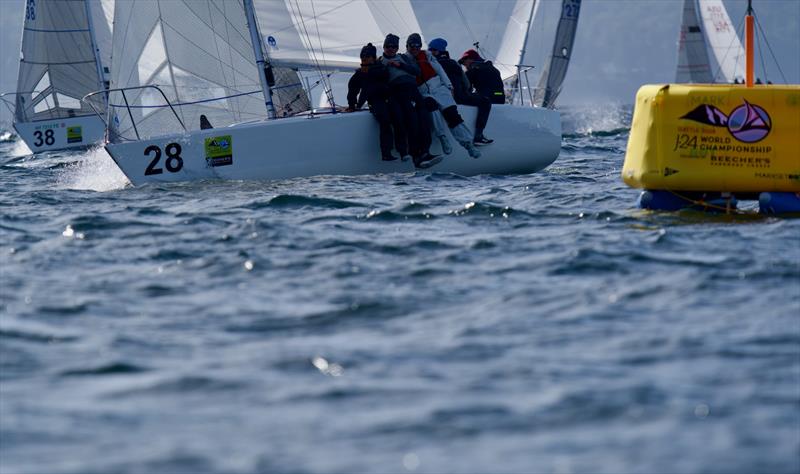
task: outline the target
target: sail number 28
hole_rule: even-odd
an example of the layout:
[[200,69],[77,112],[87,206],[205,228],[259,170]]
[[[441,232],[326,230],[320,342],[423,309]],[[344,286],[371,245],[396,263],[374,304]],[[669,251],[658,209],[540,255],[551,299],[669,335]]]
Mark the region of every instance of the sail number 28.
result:
[[[174,173],[180,171],[183,167],[183,160],[181,156],[181,146],[177,143],[168,143],[165,148],[166,155],[167,157],[164,162],[164,166],[168,172]],[[149,145],[144,151],[144,156],[154,155],[145,171],[144,175],[153,175],[162,174],[164,170],[160,166],[160,162],[162,154],[161,148],[155,145]]]

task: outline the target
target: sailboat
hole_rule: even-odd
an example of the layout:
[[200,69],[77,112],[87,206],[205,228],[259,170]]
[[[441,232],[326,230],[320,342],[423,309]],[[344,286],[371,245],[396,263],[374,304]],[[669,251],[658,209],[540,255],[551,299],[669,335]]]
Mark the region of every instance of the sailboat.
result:
[[104,138],[105,122],[96,115],[92,108],[80,100],[88,93],[107,87],[110,63],[111,27],[114,5],[114,0],[84,0],[70,1],[48,0],[28,0],[26,4],[17,87],[17,92],[3,94],[2,99],[13,115],[13,125],[18,135],[33,153],[91,146]]
[[745,52],[725,7],[721,0],[684,0],[678,47],[678,61],[676,76],[676,83],[730,83],[744,81]]
[[[112,76],[107,116],[109,131],[106,150],[134,186],[154,182],[206,179],[279,179],[317,175],[354,175],[413,171],[412,163],[380,161],[378,154],[378,128],[370,113],[316,113],[312,111],[283,115],[288,101],[308,102],[296,68],[305,67],[323,71],[357,67],[359,48],[369,41],[380,45],[386,32],[406,33],[385,23],[387,18],[411,19],[379,11],[411,6],[408,1],[370,2],[364,0],[303,2],[255,0],[198,0],[191,2],[152,0],[120,3],[115,10],[115,25],[129,25],[114,30]],[[559,112],[545,107],[495,105],[487,131],[496,141],[475,161],[459,148],[433,170],[464,175],[533,173],[555,161],[560,151],[561,127]],[[460,111],[468,125],[475,122],[476,109],[462,106]],[[282,70],[289,73],[282,79],[275,74]],[[86,97],[88,103],[103,94]],[[414,21],[408,32],[418,27]]]
[[[638,91],[621,179],[630,186],[644,189],[639,198],[639,207],[655,210],[675,210],[690,208],[728,212],[735,210],[739,200],[758,200],[760,212],[769,214],[800,213],[800,84],[759,84],[754,81],[755,20],[752,4],[749,0],[745,19],[744,84],[669,84],[645,85]],[[718,70],[726,83],[737,79],[740,52],[735,31],[728,30],[729,20],[718,2],[700,0],[699,5],[706,7],[710,15],[702,14],[703,24],[698,23],[693,1],[686,0],[678,75],[678,79],[712,81],[718,76],[713,71]],[[715,31],[725,34],[734,50],[726,52],[716,47],[723,43],[713,42],[715,53],[704,56],[702,35],[707,35],[711,24],[716,24]]]

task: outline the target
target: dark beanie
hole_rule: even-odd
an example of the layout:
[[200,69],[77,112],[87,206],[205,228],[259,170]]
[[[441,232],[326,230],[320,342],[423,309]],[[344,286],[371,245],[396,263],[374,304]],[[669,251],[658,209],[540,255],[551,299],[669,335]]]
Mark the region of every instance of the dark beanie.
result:
[[422,44],[421,36],[417,33],[413,33],[408,36],[406,43],[407,47],[409,45],[417,45],[421,46]]
[[391,46],[395,46],[399,47],[399,37],[395,35],[390,33],[386,37],[383,45],[384,47]]
[[361,58],[370,57],[376,57],[377,52],[376,47],[371,43],[369,43],[363,47],[361,51],[360,56]]

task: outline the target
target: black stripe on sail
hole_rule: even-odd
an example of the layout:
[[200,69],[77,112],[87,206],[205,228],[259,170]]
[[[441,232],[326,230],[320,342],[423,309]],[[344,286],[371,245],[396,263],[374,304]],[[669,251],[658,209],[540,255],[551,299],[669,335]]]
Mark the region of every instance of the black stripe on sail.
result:
[[698,26],[689,26],[688,28],[688,32],[691,33],[700,33],[701,31],[700,27]]

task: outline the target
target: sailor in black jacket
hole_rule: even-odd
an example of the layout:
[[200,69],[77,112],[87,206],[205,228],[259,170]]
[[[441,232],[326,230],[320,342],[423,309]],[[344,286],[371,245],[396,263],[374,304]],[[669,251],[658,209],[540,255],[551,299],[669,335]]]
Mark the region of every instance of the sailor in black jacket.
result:
[[380,145],[382,160],[387,161],[392,161],[399,158],[391,153],[393,143],[392,122],[388,103],[389,97],[389,71],[387,67],[376,59],[376,47],[370,43],[363,47],[360,55],[361,59],[361,67],[355,71],[348,83],[348,92],[347,96],[348,104],[347,111],[351,112],[362,108],[365,102],[369,103],[370,111],[378,122],[380,129]]
[[428,49],[436,58],[448,76],[453,86],[453,92],[454,98],[457,104],[474,106],[478,108],[473,143],[476,145],[484,145],[492,143],[494,141],[485,137],[483,132],[487,124],[489,115],[491,110],[491,103],[489,99],[480,95],[471,92],[471,85],[460,65],[454,60],[449,57],[449,53],[446,51],[447,45],[447,41],[441,38],[435,38],[429,42]]
[[499,71],[492,65],[491,61],[485,61],[475,50],[471,49],[464,53],[459,61],[466,69],[466,75],[475,91],[478,94],[488,98],[494,104],[505,104],[504,85]]

